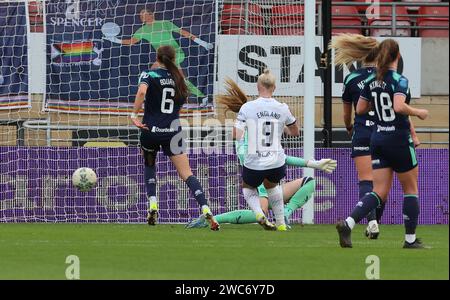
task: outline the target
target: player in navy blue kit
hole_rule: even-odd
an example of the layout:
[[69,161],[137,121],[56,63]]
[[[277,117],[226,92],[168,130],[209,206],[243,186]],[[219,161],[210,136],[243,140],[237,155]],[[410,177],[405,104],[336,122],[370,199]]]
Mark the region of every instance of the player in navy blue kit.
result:
[[[359,194],[359,198],[372,191],[373,187],[373,180],[370,151],[370,139],[374,126],[375,116],[373,111],[369,111],[367,114],[355,115],[352,125],[352,111],[356,106],[358,101],[366,79],[375,71],[375,60],[379,43],[375,38],[354,34],[343,34],[334,38],[329,47],[335,50],[335,64],[341,66],[348,66],[356,62],[362,63],[362,67],[348,74],[345,79],[342,97],[343,103],[343,116],[345,125],[348,133],[351,137],[352,147],[352,152],[351,156],[355,164],[358,176]],[[379,234],[379,225],[384,208],[384,203],[379,207],[371,211],[367,216],[368,225],[365,231],[365,235],[371,239],[377,239]]]
[[[179,112],[189,94],[183,75],[175,63],[176,56],[174,48],[170,46],[162,46],[157,49],[157,62],[151,70],[145,71],[140,76],[138,89],[131,118],[134,124],[141,129],[140,144],[145,163],[145,181],[149,206],[147,220],[149,225],[155,225],[157,217],[156,182],[156,169],[155,165],[157,152],[162,149],[164,154],[170,158],[180,177],[184,180],[201,207],[202,212],[213,230],[219,230],[219,224],[215,220],[208,205],[201,184],[191,171],[188,158],[185,152],[185,147],[182,130],[179,118]],[[142,106],[145,102],[143,121],[139,120],[137,115]]]
[[377,58],[377,71],[366,79],[364,87],[355,112],[360,115],[368,112],[372,105],[376,113],[376,127],[371,137],[371,150],[374,184],[373,191],[361,198],[359,202],[351,214],[346,220],[339,221],[336,227],[338,232],[341,247],[352,247],[351,232],[354,226],[372,210],[386,200],[393,182],[393,173],[396,173],[404,191],[403,211],[405,230],[404,248],[425,248],[420,240],[416,238],[416,230],[419,213],[418,186],[418,164],[415,152],[414,142],[411,136],[414,130],[409,116],[416,116],[423,121],[429,115],[427,110],[414,108],[409,105],[411,97],[407,78],[397,73],[398,62],[400,58],[399,44],[394,40],[388,39],[379,44]]

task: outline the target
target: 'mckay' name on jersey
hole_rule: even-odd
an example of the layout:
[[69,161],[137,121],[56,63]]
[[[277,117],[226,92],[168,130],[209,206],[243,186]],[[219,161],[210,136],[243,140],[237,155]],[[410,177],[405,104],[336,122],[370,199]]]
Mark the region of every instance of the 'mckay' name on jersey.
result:
[[297,121],[290,111],[287,105],[283,104],[272,98],[259,98],[243,105],[238,114],[235,127],[247,133],[248,141],[247,153],[244,154],[244,166],[250,169],[257,170],[264,170],[281,167],[285,162],[285,155],[281,143],[281,138],[284,130],[284,126],[288,126],[293,124]]
[[175,83],[170,73],[165,69],[159,68],[142,72],[139,80],[139,84],[146,84],[148,87],[145,98],[143,123],[148,126],[150,130],[153,134],[165,136],[170,136],[175,134],[181,130],[179,119],[179,112],[183,103],[182,99],[175,99]]
[[[359,99],[361,92],[364,88],[366,79],[376,70],[372,67],[364,67],[359,69],[358,69],[347,75],[344,81],[343,91],[342,98],[343,102],[348,103],[352,103],[355,108]],[[355,123],[367,126],[373,126],[375,119],[375,112],[371,111],[364,115],[355,115],[354,121]]]
[[381,82],[377,81],[375,73],[366,80],[365,86],[361,94],[361,98],[372,103],[375,109],[376,114],[376,126],[373,138],[377,139],[381,139],[387,135],[404,136],[409,136],[410,130],[409,116],[396,113],[394,109],[394,99],[395,95],[401,95],[405,97],[405,102],[409,104],[411,97],[408,81],[405,77],[390,69]]

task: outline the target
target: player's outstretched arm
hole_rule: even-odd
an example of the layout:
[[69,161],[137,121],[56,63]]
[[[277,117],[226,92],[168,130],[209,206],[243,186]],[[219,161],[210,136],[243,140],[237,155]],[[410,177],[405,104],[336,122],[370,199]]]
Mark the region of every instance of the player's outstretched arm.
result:
[[133,37],[132,37],[129,39],[118,40],[120,41],[119,43],[123,45],[133,45],[139,42],[140,40],[137,39]]
[[286,165],[290,166],[305,167],[307,166],[306,161],[304,158],[291,156],[286,156],[286,157],[285,161]]
[[336,169],[337,165],[337,161],[332,159],[322,159],[318,161],[312,159],[307,161],[307,167],[323,171],[329,174],[330,174]]
[[303,158],[290,156],[286,156],[286,160],[285,161],[287,165],[292,166],[303,167],[307,167],[317,169],[325,172],[331,174],[337,166],[337,161],[332,159],[322,159],[318,161],[314,160],[315,159],[310,160],[306,160]]
[[202,40],[193,34],[183,29],[180,29],[180,35],[184,36],[183,37],[191,39],[193,41],[207,50],[210,50],[214,48],[213,44],[207,42]]

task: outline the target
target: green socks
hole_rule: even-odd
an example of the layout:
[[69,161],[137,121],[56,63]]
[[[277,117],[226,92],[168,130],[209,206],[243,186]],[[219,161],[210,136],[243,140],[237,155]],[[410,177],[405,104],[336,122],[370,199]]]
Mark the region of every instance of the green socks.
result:
[[[295,210],[302,207],[309,199],[315,190],[315,180],[310,177],[305,177],[304,182],[298,191],[293,195],[289,201],[285,206],[284,211],[285,216],[289,218]],[[236,224],[244,224],[257,223],[256,216],[252,210],[237,210],[221,214],[215,216],[216,221],[221,224],[225,223]]]
[[289,201],[285,206],[284,213],[286,218],[289,218],[295,210],[302,207],[309,199],[315,190],[315,181],[313,178],[309,177],[305,177],[302,185],[298,191],[293,195]]
[[241,224],[256,223],[257,221],[256,217],[253,211],[251,210],[237,210],[233,211],[217,215],[215,215],[215,218],[218,223],[223,224],[221,223]]
[[302,158],[289,156],[286,156],[285,163],[290,166],[306,167],[306,160]]

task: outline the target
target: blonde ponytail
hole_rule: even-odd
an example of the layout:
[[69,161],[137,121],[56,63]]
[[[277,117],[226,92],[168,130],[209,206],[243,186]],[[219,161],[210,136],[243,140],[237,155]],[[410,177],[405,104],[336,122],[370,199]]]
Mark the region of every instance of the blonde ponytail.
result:
[[226,111],[230,110],[236,113],[238,113],[240,109],[247,101],[247,97],[237,84],[231,79],[227,77],[225,80],[225,84],[226,94],[220,94],[216,96],[216,100],[220,103],[226,106]]
[[371,37],[367,37],[357,34],[342,34],[333,38],[329,45],[329,49],[335,49],[335,58],[334,63],[342,68],[344,66],[350,67],[353,62],[360,62],[369,63],[374,61],[378,51],[379,42],[375,39]]

